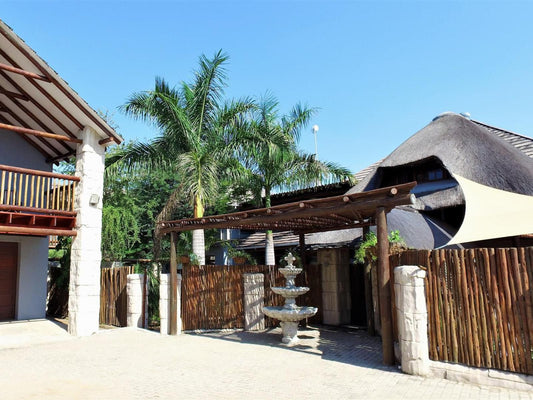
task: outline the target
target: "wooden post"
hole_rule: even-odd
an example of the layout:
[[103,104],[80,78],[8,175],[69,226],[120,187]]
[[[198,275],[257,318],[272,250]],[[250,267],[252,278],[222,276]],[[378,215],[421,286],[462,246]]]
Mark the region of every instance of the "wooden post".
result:
[[306,264],[305,247],[305,234],[301,233],[299,235],[299,247],[300,253],[299,255],[301,260],[301,264],[300,267],[305,268]]
[[388,234],[387,229],[386,211],[384,207],[378,207],[376,211],[377,235],[378,257],[378,283],[380,303],[380,311],[381,329],[383,356],[383,361],[384,365],[394,365],[395,361],[394,356],[394,350],[392,326],[391,298],[390,283],[389,250]]
[[177,236],[176,232],[171,232],[170,260],[170,305],[169,309],[170,315],[170,335],[177,335],[177,265],[176,246]]
[[[375,336],[374,315],[373,303],[372,298],[372,285],[371,274],[372,262],[364,262],[364,273],[363,277],[364,281],[365,297],[365,303],[367,326],[367,331],[370,336]],[[366,226],[363,229],[363,242],[366,236],[370,231],[370,227]]]

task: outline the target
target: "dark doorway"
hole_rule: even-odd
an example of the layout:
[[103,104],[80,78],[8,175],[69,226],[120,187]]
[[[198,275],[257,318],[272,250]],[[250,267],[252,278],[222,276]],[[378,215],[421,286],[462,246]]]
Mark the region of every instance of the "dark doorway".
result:
[[15,307],[16,303],[18,258],[18,243],[4,242],[0,242],[0,320],[10,320],[15,319]]
[[366,316],[365,298],[364,275],[364,264],[350,264],[350,277],[351,299],[351,324],[358,326],[365,327],[367,323]]

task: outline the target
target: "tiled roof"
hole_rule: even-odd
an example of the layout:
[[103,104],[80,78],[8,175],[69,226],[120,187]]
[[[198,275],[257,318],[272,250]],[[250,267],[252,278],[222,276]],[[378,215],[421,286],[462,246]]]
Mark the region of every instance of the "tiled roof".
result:
[[519,134],[488,125],[478,121],[471,120],[476,124],[488,130],[515,147],[524,153],[531,158],[533,158],[533,139]]

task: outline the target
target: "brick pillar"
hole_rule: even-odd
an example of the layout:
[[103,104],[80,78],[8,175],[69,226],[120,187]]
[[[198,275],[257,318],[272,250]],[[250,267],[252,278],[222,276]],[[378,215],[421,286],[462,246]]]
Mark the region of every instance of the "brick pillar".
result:
[[322,292],[322,309],[323,323],[331,325],[340,325],[350,323],[351,315],[351,301],[349,271],[349,250],[346,247],[337,249],[318,249],[318,262],[321,266]]
[[261,273],[248,273],[243,274],[244,286],[244,295],[245,331],[257,330],[261,330],[265,329],[265,322],[264,315],[262,311],[264,304],[264,275]]
[[394,288],[397,313],[402,369],[405,373],[416,375],[426,376],[430,376],[429,359],[429,353],[426,300],[425,291],[425,282],[426,272],[416,266],[400,266],[395,268],[394,273],[395,288]]
[[105,147],[99,144],[100,137],[90,127],[85,127],[81,133],[82,144],[78,144],[76,158],[76,173],[81,179],[77,187],[74,208],[77,213],[76,226],[77,235],[73,238],[71,256],[69,295],[69,321],[68,330],[70,334],[77,336],[87,336],[97,332],[99,327],[100,291],[101,236],[102,220],[102,201]]
[[[170,317],[169,313],[170,305],[170,278],[169,274],[160,274],[160,289],[159,287],[160,294],[159,306],[160,318],[160,334],[166,335],[170,333]],[[177,276],[177,334],[181,334],[182,330],[181,311],[181,285],[182,277],[180,273]]]

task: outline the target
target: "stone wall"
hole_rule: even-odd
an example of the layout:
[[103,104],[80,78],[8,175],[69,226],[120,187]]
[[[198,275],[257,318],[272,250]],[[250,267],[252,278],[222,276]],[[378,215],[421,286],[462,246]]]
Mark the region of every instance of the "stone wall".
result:
[[244,292],[244,301],[245,331],[260,330],[265,329],[265,318],[263,313],[264,299],[264,274],[260,273],[248,273],[243,274]]
[[350,286],[349,263],[349,249],[345,248],[337,249],[319,249],[317,254],[318,258],[318,262],[321,266],[322,292],[322,315],[324,324],[335,325],[349,324],[351,320],[351,303]]
[[[160,334],[166,335],[170,333],[170,312],[169,314],[170,306],[170,274],[160,274],[160,298],[159,302],[160,322]],[[182,277],[180,273],[177,276],[177,332],[179,335],[182,331],[181,310],[181,285]]]
[[[134,327],[143,328],[143,292],[144,274],[129,274],[127,277],[127,284],[126,288],[127,296],[127,327]],[[144,319],[145,326],[147,326],[148,291],[146,289],[146,298],[144,304],[145,306]]]

